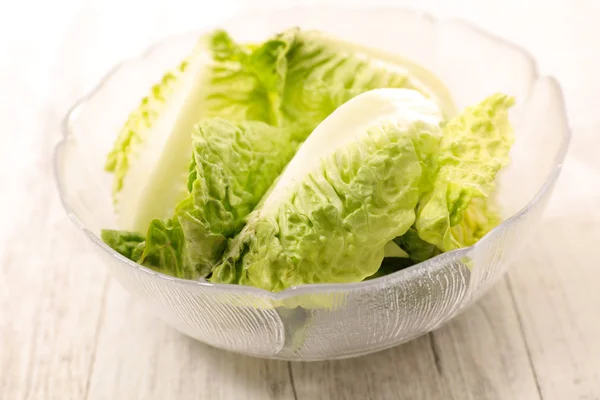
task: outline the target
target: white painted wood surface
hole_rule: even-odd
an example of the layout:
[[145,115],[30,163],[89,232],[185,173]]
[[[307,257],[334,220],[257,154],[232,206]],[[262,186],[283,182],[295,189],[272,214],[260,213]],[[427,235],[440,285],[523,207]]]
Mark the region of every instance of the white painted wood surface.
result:
[[[62,114],[75,99],[83,94],[114,62],[141,49],[160,36],[210,23],[251,4],[242,0],[218,3],[96,1],[61,0],[53,2],[14,2],[4,5],[0,20],[0,118],[2,122],[0,158],[0,400],[39,399],[147,400],[180,399],[474,399],[542,399],[551,400],[600,399],[600,263],[596,257],[600,243],[600,48],[600,1],[586,0],[503,1],[406,1],[444,16],[462,16],[529,49],[539,61],[542,72],[556,75],[564,87],[574,138],[568,161],[535,241],[499,285],[479,303],[436,332],[393,349],[357,359],[303,364],[253,359],[216,350],[181,335],[153,317],[127,295],[88,252],[89,243],[66,218],[56,194],[51,168],[51,150],[59,135],[57,128]],[[264,1],[260,4],[282,6],[282,2]],[[304,1],[295,3],[311,4],[336,2]]]

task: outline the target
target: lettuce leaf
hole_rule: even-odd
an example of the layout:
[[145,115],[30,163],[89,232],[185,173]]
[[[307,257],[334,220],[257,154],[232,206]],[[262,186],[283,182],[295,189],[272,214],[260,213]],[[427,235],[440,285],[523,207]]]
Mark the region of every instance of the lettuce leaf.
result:
[[292,121],[304,121],[308,129],[304,132],[307,136],[319,123],[336,109],[350,99],[369,90],[381,88],[404,88],[417,90],[437,103],[441,107],[443,112],[453,113],[453,106],[443,85],[429,72],[400,57],[347,42],[318,31],[301,31],[295,28],[285,34],[295,36],[294,45],[290,47],[288,54],[288,66],[285,89],[283,93],[282,110],[285,119]]
[[410,267],[416,263],[409,258],[399,257],[391,257],[385,256],[379,268],[376,273],[364,279],[366,280],[375,279]]
[[474,244],[492,229],[500,223],[502,219],[499,211],[491,199],[479,197],[472,199],[470,203],[463,213],[461,221],[456,225],[450,228],[452,237],[459,243],[461,247],[470,246]]
[[133,261],[162,273],[167,273],[178,277],[191,279],[197,276],[196,271],[190,263],[183,259],[184,253],[184,240],[181,227],[177,220],[156,220],[152,221],[145,235],[126,231],[106,230],[102,231],[101,237],[104,242],[119,253]]
[[228,238],[233,238],[244,226],[246,217],[254,208],[295,153],[297,146],[291,139],[294,129],[279,128],[257,121],[242,122],[237,124],[218,118],[203,121],[194,131],[194,157],[196,178],[193,182],[190,196],[177,209],[175,214],[182,227],[189,259],[204,274],[209,273],[209,268],[215,265],[223,253]]
[[410,227],[405,234],[394,239],[394,242],[409,255],[407,256],[416,263],[422,262],[435,256],[441,253],[441,252],[436,246],[421,239],[417,231],[414,227]]
[[486,99],[476,106],[468,108],[459,115],[445,124],[437,160],[438,167],[433,183],[433,189],[424,195],[419,204],[415,226],[420,238],[445,252],[472,244],[497,224],[499,220],[489,203],[483,199],[489,199],[495,188],[496,173],[509,162],[509,151],[514,140],[513,134],[508,117],[508,110],[514,103],[514,99],[503,94],[496,94]]
[[145,240],[145,236],[138,233],[126,231],[106,230],[102,230],[101,237],[104,242],[120,254],[136,262],[141,254],[140,247]]

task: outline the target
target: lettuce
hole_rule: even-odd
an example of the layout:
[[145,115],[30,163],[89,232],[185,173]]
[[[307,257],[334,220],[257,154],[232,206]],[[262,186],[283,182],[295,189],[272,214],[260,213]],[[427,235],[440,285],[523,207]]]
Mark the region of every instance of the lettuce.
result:
[[145,245],[145,236],[135,232],[110,230],[103,230],[101,236],[102,239],[106,244],[125,257],[137,261],[141,253],[140,248]]
[[194,161],[193,179],[189,196],[176,207],[174,220],[179,224],[184,235],[184,252],[186,264],[201,276],[206,275],[219,260],[225,248],[228,238],[234,237],[244,226],[246,217],[254,208],[294,154],[296,147],[291,139],[294,131],[290,129],[277,128],[258,121],[241,122],[236,124],[219,118],[204,121],[196,127],[193,135]]
[[514,100],[499,93],[455,116],[453,105],[443,85],[428,71],[400,57],[341,41],[322,33],[294,28],[278,34],[261,44],[238,44],[222,30],[202,37],[190,56],[158,83],[128,119],[107,159],[106,169],[114,175],[113,191],[121,230],[104,230],[101,238],[121,255],[159,272],[190,279],[206,277],[213,282],[249,285],[273,291],[300,284],[326,282],[353,282],[377,277],[428,259],[445,251],[473,244],[501,221],[492,199],[496,173],[506,164],[513,139],[507,112]]
[[410,259],[417,263],[424,261],[441,253],[441,250],[434,245],[423,240],[419,235],[418,231],[412,226],[405,234],[399,237],[395,238],[393,242],[401,249],[407,253]]
[[[293,155],[296,149],[289,140],[294,131],[276,127],[257,121],[235,123],[219,118],[204,120],[196,127],[192,136],[193,158],[190,173],[190,194],[178,204],[172,218],[152,220],[145,236],[129,232],[103,231],[103,240],[122,254],[143,265],[181,277],[189,278],[207,275],[218,261],[225,248],[228,238],[233,236],[243,228],[245,216],[250,213]],[[131,248],[137,249],[135,255]]]
[[315,126],[342,104],[361,93],[378,88],[405,88],[417,90],[437,103],[444,112],[453,113],[453,107],[442,86],[433,75],[409,62],[396,56],[342,41],[320,32],[293,30],[295,34],[295,43],[288,54],[288,69],[286,79],[286,89],[283,96],[282,111],[285,118],[292,121],[310,121],[307,133],[311,133]]
[[186,180],[192,149],[191,133],[194,125],[203,119],[216,116],[225,117],[233,121],[257,120],[275,124],[279,119],[278,105],[282,90],[282,81],[286,63],[285,54],[291,43],[279,40],[269,41],[252,52],[249,47],[236,44],[225,32],[220,31],[203,38],[192,54],[176,71],[165,75],[161,84],[154,86],[151,95],[143,99],[139,108],[133,112],[125,124],[106,163],[106,169],[114,174],[114,189],[120,225],[124,229],[143,232],[154,218],[166,218],[172,215],[177,204],[187,196]]
[[359,95],[335,111],[318,126],[299,150],[273,187],[252,214],[243,230],[232,242],[221,264],[216,267],[211,278],[213,282],[237,283],[277,291],[299,284],[326,282],[351,282],[363,280],[376,272],[384,258],[384,246],[395,237],[404,234],[414,222],[422,171],[419,149],[435,148],[427,143],[440,141],[442,117],[438,107],[415,91],[404,89],[378,89]]
[[476,106],[468,108],[445,125],[437,159],[438,168],[433,183],[433,189],[424,194],[419,204],[415,226],[421,238],[444,252],[472,244],[497,224],[499,218],[494,215],[493,208],[485,201],[471,201],[489,198],[495,189],[495,178],[498,171],[508,163],[510,149],[514,140],[508,117],[508,109],[514,104],[514,99],[504,95],[498,94],[489,97]]
[[[202,38],[190,56],[173,72],[169,72],[130,116],[107,159],[106,169],[114,174],[114,190],[120,227],[128,231],[142,232],[178,228],[185,234],[184,253],[199,254],[190,259],[183,257],[181,262],[194,264],[203,272],[223,252],[225,241],[240,232],[244,217],[252,210],[247,205],[233,208],[236,222],[224,229],[221,225],[229,223],[220,218],[231,218],[219,209],[201,212],[212,217],[198,222],[198,210],[206,208],[201,197],[207,196],[199,186],[193,164],[190,175],[190,154],[194,153],[192,163],[206,170],[211,164],[213,171],[221,170],[219,180],[212,176],[210,190],[226,192],[232,179],[243,185],[254,185],[253,179],[261,174],[271,181],[257,187],[256,196],[261,197],[280,171],[280,167],[267,171],[265,165],[260,174],[245,177],[246,181],[239,181],[240,176],[232,176],[227,143],[214,150],[213,160],[196,162],[198,146],[192,145],[192,132],[196,124],[213,117],[222,117],[233,123],[248,121],[262,122],[287,133],[272,152],[281,154],[278,160],[289,161],[297,147],[325,117],[349,99],[362,92],[379,87],[413,87],[414,80],[407,75],[407,70],[364,55],[362,50],[317,32],[305,32],[291,28],[259,45],[238,45],[222,30]],[[261,146],[253,137],[251,146]],[[215,124],[203,132],[214,132]],[[242,129],[244,133],[255,129]],[[159,224],[154,219],[165,220]],[[193,230],[201,225],[201,231]],[[240,144],[245,139],[238,137]]]

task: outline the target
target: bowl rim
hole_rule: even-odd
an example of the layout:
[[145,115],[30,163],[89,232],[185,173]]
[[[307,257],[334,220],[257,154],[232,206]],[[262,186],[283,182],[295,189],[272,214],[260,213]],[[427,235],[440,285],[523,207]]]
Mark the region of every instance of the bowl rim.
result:
[[[409,7],[383,6],[365,8],[359,7],[299,6],[255,11],[248,13],[238,12],[233,16],[199,29],[167,36],[153,43],[136,56],[125,58],[113,66],[90,91],[76,101],[69,109],[63,118],[60,125],[62,136],[60,141],[54,146],[53,159],[54,178],[62,205],[71,221],[88,236],[90,240],[109,256],[140,273],[152,275],[168,284],[172,283],[205,289],[230,292],[270,298],[271,301],[279,302],[288,298],[309,294],[344,292],[355,290],[367,290],[372,287],[385,285],[387,281],[409,279],[413,276],[451,263],[461,259],[464,255],[480,248],[536,205],[553,186],[559,175],[568,150],[572,132],[566,108],[562,87],[552,75],[540,75],[536,60],[528,50],[494,34],[488,32],[470,21],[459,18],[438,18],[427,12]],[[118,253],[103,242],[100,237],[88,229],[70,205],[65,194],[65,188],[60,176],[61,151],[74,136],[70,130],[71,122],[90,99],[94,97],[121,68],[130,63],[143,61],[157,48],[169,41],[212,30],[224,24],[230,24],[239,19],[276,12],[313,11],[319,10],[369,13],[394,12],[401,12],[425,19],[436,25],[443,23],[456,23],[471,29],[474,33],[512,49],[528,60],[532,73],[533,83],[546,78],[555,89],[565,121],[562,140],[554,160],[552,169],[541,186],[531,200],[517,212],[504,220],[473,245],[443,253],[425,261],[387,275],[365,281],[348,283],[316,283],[293,286],[278,292],[272,292],[259,288],[234,284],[213,283],[202,280],[192,280],[174,277],[152,270],[129,259]]]

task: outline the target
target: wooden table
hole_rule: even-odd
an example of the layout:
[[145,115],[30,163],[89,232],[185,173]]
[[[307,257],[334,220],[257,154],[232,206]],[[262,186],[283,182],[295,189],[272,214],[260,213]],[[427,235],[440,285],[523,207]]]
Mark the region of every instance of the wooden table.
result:
[[55,189],[51,167],[51,151],[59,136],[57,127],[63,112],[117,60],[138,50],[162,35],[191,28],[234,11],[243,1],[212,5],[154,4],[151,0],[140,4],[110,1],[84,3],[63,1],[34,4],[12,3],[0,18],[0,87],[0,115],[2,123],[0,150],[0,396],[1,400],[38,399],[144,400],[183,399],[458,399],[540,399],[551,400],[600,399],[600,198],[600,20],[600,3],[593,0],[532,1],[523,7],[517,0],[497,2],[470,1],[416,2],[442,15],[462,15],[530,49],[539,61],[542,72],[555,74],[564,86],[574,137],[570,154],[549,209],[534,241],[502,282],[473,307],[439,330],[396,348],[356,359],[313,363],[291,363],[253,359],[216,350],[177,333],[135,303],[89,252],[90,245],[64,214]]

